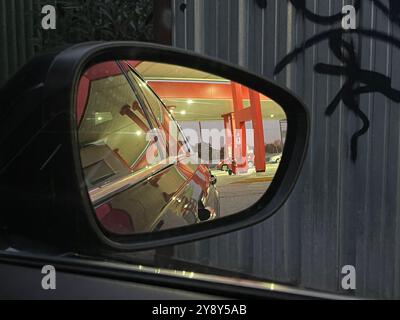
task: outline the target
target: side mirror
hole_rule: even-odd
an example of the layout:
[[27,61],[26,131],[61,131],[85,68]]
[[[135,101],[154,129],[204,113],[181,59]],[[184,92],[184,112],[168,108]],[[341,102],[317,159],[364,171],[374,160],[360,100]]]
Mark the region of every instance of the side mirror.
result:
[[285,201],[295,184],[305,156],[309,132],[308,112],[298,98],[274,82],[227,63],[173,48],[144,43],[128,42],[85,43],[33,60],[5,86],[0,95],[3,110],[19,110],[4,117],[0,126],[6,134],[2,151],[0,178],[2,195],[9,199],[2,224],[5,230],[39,241],[81,251],[106,250],[129,251],[147,249],[190,241],[229,232],[255,224],[273,215]]

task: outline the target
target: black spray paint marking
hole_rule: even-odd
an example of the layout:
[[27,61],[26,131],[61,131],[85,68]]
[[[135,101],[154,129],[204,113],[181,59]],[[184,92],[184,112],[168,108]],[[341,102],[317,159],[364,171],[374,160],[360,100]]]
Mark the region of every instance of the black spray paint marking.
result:
[[[347,30],[339,29],[333,29],[316,35],[307,40],[288,54],[276,65],[274,73],[276,75],[281,71],[300,54],[305,52],[305,50],[320,43],[325,40],[329,41],[330,48],[334,54],[344,65],[338,66],[319,63],[314,66],[314,70],[318,73],[334,76],[344,76],[346,79],[344,85],[329,105],[324,113],[328,116],[332,115],[341,100],[363,123],[363,127],[352,136],[351,141],[351,158],[353,162],[357,159],[358,139],[368,131],[369,127],[369,119],[361,110],[359,104],[359,95],[364,94],[379,92],[394,102],[400,102],[400,91],[392,88],[391,79],[385,75],[374,71],[361,69],[358,55],[353,43],[343,39],[343,35],[358,35],[368,37],[388,43],[400,48],[400,40],[389,35],[378,31],[366,29]],[[318,24],[325,25],[330,25],[338,22],[343,18],[343,14],[339,13],[329,16],[322,16],[315,13],[307,8],[305,0],[288,0],[296,9],[301,11],[306,19]],[[389,1],[389,9],[378,0],[370,0],[392,21],[400,25],[400,0]],[[354,6],[357,11],[360,9],[361,1],[356,0]]]

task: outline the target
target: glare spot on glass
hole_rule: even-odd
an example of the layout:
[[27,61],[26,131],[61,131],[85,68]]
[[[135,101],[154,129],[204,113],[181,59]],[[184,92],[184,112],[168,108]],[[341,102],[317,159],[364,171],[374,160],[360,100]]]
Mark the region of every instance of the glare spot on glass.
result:
[[273,283],[268,284],[270,283],[266,283],[265,286],[266,288],[272,291],[275,290],[275,284]]

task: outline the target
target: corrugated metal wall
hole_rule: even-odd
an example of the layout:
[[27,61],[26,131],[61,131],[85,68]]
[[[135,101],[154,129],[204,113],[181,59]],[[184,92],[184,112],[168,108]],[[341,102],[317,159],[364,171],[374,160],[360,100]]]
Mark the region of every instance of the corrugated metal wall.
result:
[[[272,218],[257,226],[231,234],[175,247],[179,258],[221,268],[239,271],[308,288],[341,292],[341,267],[348,264],[356,266],[357,288],[355,294],[361,296],[387,298],[400,298],[400,141],[399,137],[400,105],[379,93],[363,94],[360,99],[361,110],[365,112],[372,123],[368,133],[360,138],[358,160],[353,164],[350,159],[350,141],[352,134],[361,128],[361,122],[342,102],[330,118],[324,114],[325,109],[343,85],[346,79],[317,73],[313,70],[317,63],[340,64],[325,41],[311,47],[297,56],[296,60],[275,77],[274,70],[277,63],[290,51],[311,37],[338,25],[324,25],[313,22],[287,0],[267,0],[267,9],[261,9],[255,0],[173,0],[174,21],[173,36],[174,45],[226,60],[246,67],[255,72],[276,80],[290,88],[303,98],[309,109],[312,121],[310,148],[303,171],[295,189],[284,207]],[[378,72],[390,77],[394,88],[400,89],[400,52],[398,48],[384,41],[378,41],[370,36],[347,36],[354,41],[361,64],[361,68]],[[357,16],[358,27],[400,37],[399,24],[391,21],[381,8],[382,5],[389,7],[389,1],[363,0]],[[306,0],[306,7],[314,13],[325,16],[341,12],[342,6],[352,1],[330,0]]]
[[[34,53],[33,28],[33,24],[32,17],[33,7],[37,1],[15,0],[0,0],[0,86],[13,74],[17,71],[19,67],[25,63],[28,59],[32,57]],[[36,11],[40,13],[40,9]]]

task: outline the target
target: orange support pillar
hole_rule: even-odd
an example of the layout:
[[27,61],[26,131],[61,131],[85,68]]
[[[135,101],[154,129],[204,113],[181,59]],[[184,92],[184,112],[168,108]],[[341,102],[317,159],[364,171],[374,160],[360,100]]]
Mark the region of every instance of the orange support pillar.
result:
[[249,91],[250,107],[244,108],[243,104],[243,96],[242,85],[235,83],[231,83],[233,102],[234,111],[231,117],[234,119],[236,126],[239,130],[239,137],[237,132],[235,132],[234,137],[239,145],[236,146],[235,155],[238,161],[238,169],[247,170],[247,153],[246,130],[246,121],[252,121],[254,133],[255,149],[254,151],[255,155],[255,166],[257,172],[265,172],[265,157],[264,134],[263,122],[261,108],[261,98],[259,93],[250,89]]
[[255,157],[254,161],[255,167],[257,172],[265,172],[266,168],[265,159],[265,155],[264,132],[262,114],[261,109],[260,94],[253,90],[249,90],[251,109],[253,126],[254,134],[254,151]]
[[242,85],[232,82],[232,91],[233,103],[234,111],[232,115],[232,121],[234,122],[236,129],[234,132],[235,147],[234,150],[234,159],[236,162],[234,173],[243,172],[247,172],[248,167],[247,164],[247,146],[246,129],[246,125],[245,120],[241,119],[240,115],[245,109],[243,105],[243,98]]
[[228,113],[223,115],[222,116],[224,120],[225,136],[225,145],[224,160],[229,159],[229,161],[232,161],[234,153],[234,142],[235,144],[234,138],[234,134],[235,128],[232,119],[232,113]]

